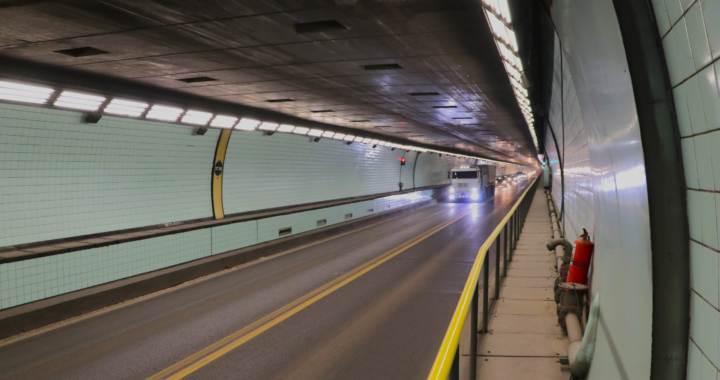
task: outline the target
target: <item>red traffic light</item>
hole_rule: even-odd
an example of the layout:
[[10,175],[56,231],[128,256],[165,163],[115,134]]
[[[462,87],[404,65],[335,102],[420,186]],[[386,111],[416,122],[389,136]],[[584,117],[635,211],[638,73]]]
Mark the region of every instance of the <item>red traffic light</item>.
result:
[[406,159],[404,158],[398,158],[398,161],[399,159],[401,165],[405,165],[406,161]]

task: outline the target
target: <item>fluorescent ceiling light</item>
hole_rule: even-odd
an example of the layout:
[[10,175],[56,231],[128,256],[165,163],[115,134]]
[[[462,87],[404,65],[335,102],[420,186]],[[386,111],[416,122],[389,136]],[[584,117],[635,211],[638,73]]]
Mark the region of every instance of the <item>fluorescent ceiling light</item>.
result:
[[333,137],[332,137],[333,139],[342,140],[346,137],[346,135],[341,133],[335,133]]
[[346,135],[343,140],[346,141],[353,141],[356,137],[357,136],[350,135]]
[[329,131],[327,131],[322,134],[322,137],[328,138],[332,138],[335,134],[336,133]]
[[6,81],[0,81],[0,99],[4,100],[27,103],[38,104],[45,104],[47,101],[55,91],[54,89],[45,87],[20,84]]
[[115,115],[117,115],[132,117],[138,117],[142,115],[149,105],[145,102],[133,101],[116,98],[114,98],[105,108],[102,112]]
[[72,109],[90,111],[97,111],[106,99],[105,97],[101,96],[79,93],[71,91],[63,91],[58,99],[53,104],[58,107]]
[[183,112],[183,108],[171,107],[167,106],[153,105],[145,118],[150,119],[164,121],[168,121],[172,122],[176,121]]
[[181,122],[189,124],[200,125],[207,125],[208,121],[212,118],[213,114],[212,113],[194,110],[188,110],[184,115],[181,120]]
[[295,128],[295,126],[291,125],[283,124],[278,127],[277,131],[280,132],[288,133],[292,132]]
[[380,140],[374,139],[370,141],[371,144],[376,145],[380,142],[378,141]]
[[360,137],[356,137],[354,141],[357,142],[362,142],[364,138]]
[[506,27],[507,42],[514,51],[516,52],[518,51],[518,47],[516,37],[514,31]]
[[371,142],[373,140],[370,138],[366,138],[362,140],[363,141],[361,142],[366,144]]
[[213,127],[229,129],[233,128],[236,123],[238,119],[237,117],[222,115],[217,115],[210,124],[211,127]]
[[388,143],[384,141],[380,141],[379,140],[378,145],[382,146],[386,146],[387,144]]
[[499,39],[509,44],[508,37],[506,31],[507,29],[504,23],[497,18],[493,13],[486,12],[488,17],[493,34]]
[[309,136],[318,137],[316,136],[321,136],[324,132],[323,130],[315,129],[311,129],[308,133]]
[[305,135],[307,134],[310,129],[305,127],[296,127],[293,131],[294,134]]
[[274,131],[278,128],[278,124],[277,123],[263,122],[258,128],[259,130],[268,131]]
[[520,72],[516,69],[510,65],[509,65],[506,63],[504,63],[504,65],[509,75],[519,81],[523,80],[522,79]]
[[497,10],[499,14],[503,17],[506,22],[509,23],[511,22],[511,17],[507,0],[495,0],[499,6]]
[[239,123],[235,126],[235,129],[247,131],[255,131],[260,123],[260,121],[253,119],[246,118],[242,118]]

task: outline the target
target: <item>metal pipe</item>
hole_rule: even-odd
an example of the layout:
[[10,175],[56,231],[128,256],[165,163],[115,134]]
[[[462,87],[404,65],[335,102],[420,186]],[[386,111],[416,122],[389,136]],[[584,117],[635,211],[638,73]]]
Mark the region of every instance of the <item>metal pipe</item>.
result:
[[566,314],[565,319],[566,328],[569,342],[568,351],[568,358],[571,364],[576,360],[578,350],[581,342],[583,338],[582,330],[578,315],[572,312]]
[[573,245],[568,241],[562,238],[556,239],[552,240],[546,244],[546,248],[550,251],[555,251],[556,257],[556,269],[559,271],[564,262],[568,262],[571,260],[571,256],[573,249]]
[[[585,330],[585,334],[581,339],[580,343],[575,347],[572,343],[568,349],[568,355],[571,371],[575,376],[580,378],[585,377],[589,369],[593,356],[597,332],[600,305],[599,300],[599,292],[594,297],[590,310],[588,322]],[[572,356],[570,356],[572,351]],[[567,316],[566,321],[567,324]]]

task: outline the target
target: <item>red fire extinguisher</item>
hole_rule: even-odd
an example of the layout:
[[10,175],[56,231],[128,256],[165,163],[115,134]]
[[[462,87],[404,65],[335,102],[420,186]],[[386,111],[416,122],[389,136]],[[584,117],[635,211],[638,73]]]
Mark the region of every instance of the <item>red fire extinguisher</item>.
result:
[[567,283],[583,284],[587,284],[588,271],[594,248],[594,243],[589,240],[589,233],[583,228],[583,233],[578,240],[575,241],[575,252],[571,262],[567,278]]

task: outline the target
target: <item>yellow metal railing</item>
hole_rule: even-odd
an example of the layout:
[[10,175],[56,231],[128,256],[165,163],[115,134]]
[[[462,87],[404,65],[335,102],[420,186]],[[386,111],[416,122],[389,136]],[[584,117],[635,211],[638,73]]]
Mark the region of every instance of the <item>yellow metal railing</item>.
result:
[[[427,380],[436,380],[455,379],[459,378],[459,346],[460,338],[468,313],[472,309],[471,321],[474,325],[471,330],[471,340],[470,379],[475,380],[476,370],[478,291],[479,276],[484,265],[488,265],[489,259],[488,252],[493,242],[496,242],[496,295],[499,294],[499,285],[500,234],[505,230],[505,276],[508,261],[512,261],[512,251],[519,236],[521,229],[532,199],[525,196],[530,192],[534,193],[538,180],[537,176],[505,217],[480,248],[441,346]],[[486,269],[484,278],[483,321],[483,333],[487,333],[488,301],[488,274],[489,268]],[[511,239],[511,246],[508,248],[508,232]],[[510,260],[506,258],[510,250]]]

